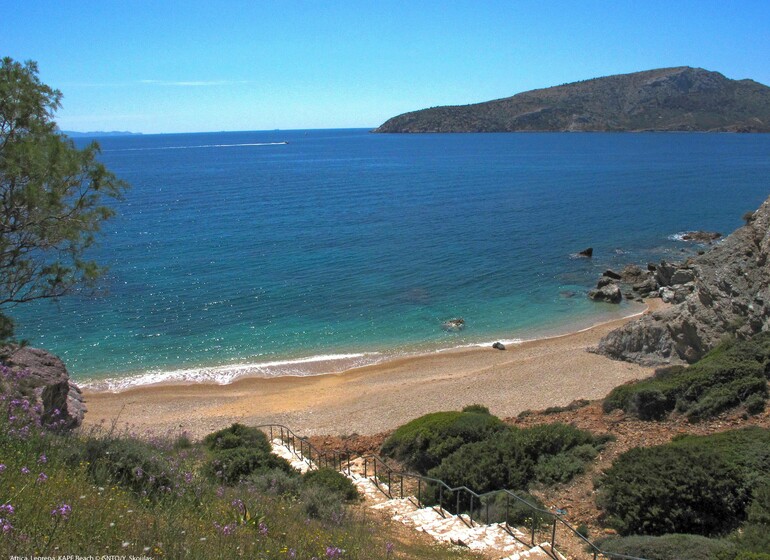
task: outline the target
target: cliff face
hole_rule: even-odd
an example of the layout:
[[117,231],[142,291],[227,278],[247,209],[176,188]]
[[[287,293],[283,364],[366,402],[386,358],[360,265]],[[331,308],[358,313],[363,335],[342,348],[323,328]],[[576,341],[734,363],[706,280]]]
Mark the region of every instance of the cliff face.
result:
[[690,67],[678,67],[612,76],[521,93],[512,97],[471,105],[438,107],[403,114],[390,119],[374,132],[498,132],[521,131],[707,131],[770,132],[770,88],[751,80],[731,80],[719,73]]
[[770,197],[753,215],[749,222],[706,253],[689,261],[684,269],[692,292],[681,302],[669,308],[629,323],[606,336],[599,344],[597,351],[613,358],[626,360],[648,365],[656,365],[696,361],[728,334],[746,338],[761,331],[770,330]]

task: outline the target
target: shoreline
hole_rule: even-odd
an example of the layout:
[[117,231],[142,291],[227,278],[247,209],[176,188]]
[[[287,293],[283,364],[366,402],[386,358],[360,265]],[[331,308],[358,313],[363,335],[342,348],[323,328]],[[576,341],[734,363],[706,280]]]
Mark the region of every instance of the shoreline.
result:
[[510,349],[521,344],[556,338],[585,331],[612,322],[637,317],[645,312],[647,305],[633,302],[625,315],[618,313],[597,313],[598,322],[593,322],[585,317],[578,321],[561,324],[540,331],[534,338],[519,338],[504,334],[499,337],[475,341],[464,341],[451,346],[436,342],[417,344],[403,348],[381,349],[334,350],[330,353],[288,358],[277,358],[264,362],[239,361],[230,363],[201,365],[161,370],[152,370],[113,377],[88,377],[74,380],[82,389],[91,392],[121,392],[143,387],[194,384],[228,385],[242,379],[253,378],[267,379],[289,377],[297,378],[341,374],[364,367],[380,365],[403,359],[409,359],[471,349],[482,349],[491,347],[495,342],[500,342]]
[[424,414],[441,410],[457,410],[469,404],[483,404],[499,417],[514,416],[523,410],[565,405],[578,398],[595,399],[603,397],[614,387],[627,381],[651,375],[653,369],[618,361],[587,352],[608,332],[644,313],[649,313],[663,306],[661,300],[648,300],[646,311],[570,333],[520,343],[501,351],[486,347],[456,348],[442,352],[402,357],[337,373],[310,376],[242,377],[226,385],[209,383],[169,383],[140,386],[117,392],[84,390],[87,408],[84,427],[98,426],[103,422],[121,427],[128,422],[131,432],[176,433],[186,431],[195,439],[237,421],[248,424],[281,423],[304,435],[334,434],[342,435],[355,433],[369,435],[389,430]]

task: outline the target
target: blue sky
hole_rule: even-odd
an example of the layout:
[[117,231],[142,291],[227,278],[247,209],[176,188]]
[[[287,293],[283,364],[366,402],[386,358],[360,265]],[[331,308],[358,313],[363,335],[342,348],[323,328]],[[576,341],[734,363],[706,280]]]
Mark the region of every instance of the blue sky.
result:
[[0,0],[0,55],[39,62],[41,79],[64,92],[63,106],[56,118],[63,130],[129,130],[143,133],[353,127],[374,127],[395,114],[436,105],[473,103],[512,95],[519,92],[594,77],[684,64],[718,71],[733,79],[750,78],[770,86],[770,0],[754,0],[516,1],[318,1],[154,1]]

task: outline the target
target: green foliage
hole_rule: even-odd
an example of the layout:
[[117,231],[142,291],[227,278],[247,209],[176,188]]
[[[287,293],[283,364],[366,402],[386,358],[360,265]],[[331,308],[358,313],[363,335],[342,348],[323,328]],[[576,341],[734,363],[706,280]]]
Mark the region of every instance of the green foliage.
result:
[[660,535],[668,533],[694,533],[708,536],[724,534],[736,528],[745,519],[750,496],[770,474],[770,431],[758,428],[749,428],[705,436],[688,436],[679,438],[666,445],[643,449],[633,449],[620,456],[599,482],[598,504],[604,509],[608,523],[622,534],[638,534]]
[[69,456],[70,463],[86,463],[88,473],[96,484],[103,485],[119,484],[141,495],[156,499],[170,491],[172,486],[171,473],[171,466],[160,451],[143,441],[128,437],[113,438],[108,436],[101,438],[89,438],[75,448],[78,452]]
[[437,412],[420,417],[398,428],[384,443],[381,450],[383,455],[399,460],[408,468],[424,473],[440,464],[442,460],[465,444],[482,440],[494,433],[504,429],[504,425],[498,418],[486,413],[468,412]]
[[474,404],[466,406],[462,409],[462,412],[486,414],[490,414],[488,407],[478,404]]
[[322,487],[338,495],[343,499],[349,501],[358,500],[360,496],[354,484],[346,476],[339,472],[329,468],[323,468],[307,471],[303,476],[303,484],[307,487]]
[[654,377],[617,387],[605,398],[603,405],[605,412],[621,409],[644,420],[660,420],[674,410],[683,414],[693,422],[714,416],[728,409],[744,405],[748,413],[754,414],[763,410],[768,397],[767,383],[770,361],[770,333],[760,333],[750,340],[737,342],[730,340],[719,345],[698,362],[687,368],[677,366],[658,370]]
[[766,479],[754,488],[753,497],[751,504],[748,510],[748,515],[747,522],[743,528],[738,538],[738,543],[742,551],[758,553],[770,551],[770,483]]
[[707,538],[699,535],[683,534],[671,534],[662,536],[636,536],[609,538],[598,544],[603,551],[643,558],[650,560],[680,560],[685,558],[689,560],[713,560],[717,559],[732,560],[735,556],[735,546],[727,541]]
[[[91,286],[102,271],[95,262],[84,259],[85,251],[93,244],[103,222],[113,216],[113,210],[104,204],[105,198],[119,199],[127,186],[95,159],[100,149],[94,143],[81,150],[76,149],[72,141],[57,133],[53,115],[60,106],[61,93],[43,84],[38,77],[38,68],[34,62],[20,63],[6,57],[0,65],[0,307],[43,298],[55,298],[70,292],[79,286]],[[8,337],[9,322],[3,319],[0,339]]]
[[526,429],[509,428],[492,434],[484,440],[463,445],[427,473],[431,476],[442,480],[450,486],[466,486],[479,494],[499,489],[526,490],[534,480],[546,484],[566,482],[584,470],[586,462],[594,458],[601,443],[589,433],[568,425],[558,423],[534,426]]
[[262,493],[278,496],[299,497],[302,486],[302,478],[297,471],[288,472],[280,469],[259,471],[251,475],[248,480],[252,485],[254,489]]
[[489,497],[489,523],[501,523],[506,521],[514,527],[530,527],[534,524],[538,527],[548,524],[552,521],[552,517],[546,513],[548,509],[539,498],[525,492],[516,492],[518,499],[504,493],[500,493]]
[[204,442],[208,448],[213,451],[231,449],[240,447],[249,448],[265,452],[271,452],[271,447],[267,437],[262,431],[252,427],[247,427],[238,423],[234,423],[229,427],[210,434],[204,438]]

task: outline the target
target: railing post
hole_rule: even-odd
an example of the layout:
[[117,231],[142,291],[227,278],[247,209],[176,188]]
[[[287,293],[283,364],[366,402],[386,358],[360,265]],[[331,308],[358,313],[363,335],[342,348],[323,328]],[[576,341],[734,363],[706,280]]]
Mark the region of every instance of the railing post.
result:
[[273,426],[271,425],[269,426],[270,434],[270,440],[272,444],[273,438]]
[[418,506],[421,507],[422,507],[421,493],[421,480],[422,479],[418,478]]
[[400,498],[403,499],[403,474],[401,474],[400,477]]
[[487,498],[486,505],[486,512],[485,516],[486,518],[486,524],[489,525],[489,498]]
[[469,516],[469,519],[471,527],[473,526],[473,501],[474,497],[473,494],[470,494]]
[[556,528],[557,520],[558,519],[554,518],[552,531],[551,546],[551,552],[553,553],[554,549],[556,533]]
[[505,520],[506,528],[509,528],[509,513],[510,497],[510,493],[509,495],[506,491],[506,507]]
[[347,455],[347,474],[349,475],[351,474],[350,459],[350,453],[348,450]]
[[460,493],[458,489],[456,492],[456,510],[455,515],[459,516],[460,514]]
[[391,486],[392,485],[391,478],[391,469],[388,469],[388,494],[391,499],[392,499],[392,495]]
[[379,481],[377,473],[377,462],[376,458],[373,462],[374,466],[374,482],[379,488]]
[[439,505],[442,515],[442,517],[444,517],[443,512],[443,487],[440,483],[439,486]]
[[535,529],[536,517],[534,512],[533,511],[532,518],[531,536],[532,546],[536,546],[535,539]]
[[368,458],[364,458],[364,478],[368,478]]

